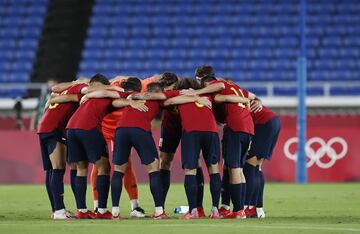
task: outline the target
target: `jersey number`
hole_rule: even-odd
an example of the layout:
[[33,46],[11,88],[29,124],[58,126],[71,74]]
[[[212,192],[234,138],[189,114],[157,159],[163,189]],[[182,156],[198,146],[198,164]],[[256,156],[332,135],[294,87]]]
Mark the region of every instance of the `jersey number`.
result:
[[[235,88],[233,87],[231,87],[230,90],[233,91],[236,96],[239,96],[239,94]],[[238,103],[238,106],[245,108],[245,105],[242,103]],[[241,90],[239,90],[242,98],[243,96],[244,98],[244,96]]]
[[[54,103],[49,105],[49,109],[54,109],[60,104],[58,103]],[[63,95],[67,94],[68,90],[66,90],[64,91],[59,95]]]
[[204,105],[198,102],[195,102],[195,105],[200,108],[204,107]]

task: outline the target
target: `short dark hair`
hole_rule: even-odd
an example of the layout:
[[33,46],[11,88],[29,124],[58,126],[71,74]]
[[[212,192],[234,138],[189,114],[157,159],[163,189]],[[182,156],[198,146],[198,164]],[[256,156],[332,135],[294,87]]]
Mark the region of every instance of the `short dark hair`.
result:
[[121,83],[121,87],[124,88],[125,91],[133,91],[140,92],[142,87],[142,85],[140,79],[136,77],[128,77],[127,80]]
[[95,74],[90,80],[90,83],[98,82],[103,84],[106,85],[110,85],[110,83],[106,76],[103,75],[99,73]]
[[205,84],[214,80],[217,80],[215,76],[211,75],[210,75],[203,77],[201,80],[201,87],[205,87]]
[[215,72],[213,67],[209,65],[204,65],[206,64],[199,66],[195,71],[195,76],[198,77],[202,78],[209,75],[214,76],[215,76]]
[[178,90],[183,89],[191,89],[189,88],[195,89],[199,89],[201,88],[199,83],[196,80],[188,78],[182,78],[184,79],[180,79],[177,84],[176,84],[174,89]]
[[163,86],[158,82],[151,82],[153,83],[149,83],[147,86],[147,90],[148,92],[161,91],[159,92],[163,91]]
[[167,87],[170,86],[174,84],[179,80],[177,75],[175,73],[169,72],[164,72],[161,76],[160,80],[159,78],[159,82],[163,87]]
[[45,80],[47,81],[53,81],[57,83],[61,82],[60,81],[59,78],[55,77],[50,77]]

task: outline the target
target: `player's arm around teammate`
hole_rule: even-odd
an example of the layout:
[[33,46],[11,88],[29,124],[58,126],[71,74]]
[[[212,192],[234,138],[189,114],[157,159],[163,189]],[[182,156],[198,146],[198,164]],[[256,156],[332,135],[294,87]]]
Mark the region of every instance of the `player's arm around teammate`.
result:
[[[69,158],[71,162],[75,162],[77,166],[76,187],[77,217],[83,219],[92,218],[111,219],[112,217],[111,213],[107,210],[107,201],[110,183],[110,164],[108,159],[108,155],[104,138],[100,130],[101,122],[105,115],[112,111],[111,102],[111,98],[103,98],[90,101],[81,105],[71,118],[67,126],[67,134],[69,141]],[[98,169],[97,187],[99,192],[99,208],[96,215],[87,209],[86,202],[86,194],[88,167],[88,162],[95,164]],[[107,78],[100,74],[97,74],[91,78],[90,86],[104,86],[109,84]]]
[[[161,128],[161,136],[159,141],[160,157],[160,175],[162,183],[162,187],[164,202],[165,203],[170,184],[170,171],[173,158],[181,139],[182,131],[180,116],[176,106],[169,106],[163,109]],[[163,100],[179,95],[179,90],[173,90],[177,85],[179,80],[175,74],[170,72],[164,72],[159,82],[164,88],[164,93],[147,93],[130,95],[135,99],[152,100]],[[202,203],[203,199],[204,181],[203,171],[200,163],[197,168],[196,179],[198,188],[197,201],[197,206],[199,217],[205,217]],[[206,105],[209,101],[204,100]],[[192,99],[189,101],[194,101],[197,99]],[[190,95],[194,98],[196,96]],[[184,96],[183,98],[188,98]]]
[[[227,196],[222,192],[222,207],[219,212],[226,218],[246,218],[246,215],[244,211],[246,188],[246,181],[243,169],[245,164],[246,156],[250,146],[252,136],[254,135],[253,123],[250,114],[249,102],[245,99],[247,106],[241,102],[236,103],[230,102],[231,98],[217,95],[235,95],[244,98],[244,91],[239,87],[233,83],[228,81],[218,80],[213,76],[206,76],[201,81],[203,85],[208,86],[218,83],[222,83],[225,85],[225,89],[215,94],[215,98],[219,101],[224,101],[225,120],[226,126],[224,127],[223,146],[223,156],[225,164],[223,168],[223,185],[224,191],[229,191]],[[232,213],[229,211],[230,197],[234,205]]]
[[[62,92],[62,94],[72,98],[60,100],[53,102],[48,102],[49,104],[46,108],[45,113],[40,122],[38,132],[40,141],[42,156],[44,164],[44,168],[47,172],[46,181],[46,185],[48,192],[49,198],[53,207],[54,212],[52,217],[55,219],[66,219],[71,218],[69,212],[65,211],[65,206],[63,200],[64,187],[63,182],[63,177],[65,172],[67,151],[65,134],[65,127],[70,117],[75,111],[78,105],[77,103],[79,99],[78,97],[85,85],[73,85]],[[70,179],[73,191],[74,191],[74,173],[75,165],[70,165],[71,173],[71,179]]]
[[[207,166],[210,179],[210,189],[212,197],[212,208],[210,218],[219,218],[218,209],[221,185],[221,180],[218,167],[218,163],[220,158],[220,145],[215,118],[211,109],[211,102],[208,97],[186,96],[176,96],[165,101],[164,105],[177,105],[180,113],[183,130],[181,147],[182,149],[182,164],[185,171],[185,178],[184,183],[189,206],[189,212],[182,217],[184,219],[195,219],[199,218],[198,192],[199,188],[197,181],[198,162],[201,150],[203,152],[203,156]],[[191,88],[196,89],[198,85],[196,82],[190,79],[184,79],[179,82],[177,89],[186,89]]]
[[[139,101],[139,104],[143,103],[149,110],[144,112],[144,108],[136,109],[131,106],[136,103],[132,100],[120,100],[113,103],[118,107],[126,106],[123,114],[117,124],[115,136],[114,157],[113,155],[114,172],[112,180],[112,194],[113,206],[118,208],[122,190],[122,179],[124,175],[131,149],[134,147],[138,154],[149,175],[150,187],[151,193],[153,197],[155,205],[155,212],[152,218],[157,219],[163,219],[167,218],[163,208],[163,200],[162,196],[159,169],[158,153],[151,132],[151,122],[160,110],[160,103],[156,101]],[[150,83],[148,86],[149,92],[157,92],[159,85],[152,85],[153,89],[149,89]],[[139,105],[135,104],[137,108]],[[139,89],[133,91],[139,91]]]
[[[165,205],[166,198],[170,187],[171,169],[171,165],[176,151],[180,143],[182,133],[182,129],[180,117],[179,113],[176,106],[170,106],[163,108],[162,113],[161,129],[159,142],[160,158],[160,175],[162,184],[162,188],[164,203]],[[171,97],[171,93],[179,80],[176,74],[171,72],[165,72],[161,74],[158,81],[161,85],[163,87],[164,93],[149,93],[137,94],[133,95],[133,99],[152,100],[165,100],[168,96]],[[200,166],[197,171],[197,181],[199,186],[198,207],[202,207],[203,187],[204,180],[202,171]],[[203,213],[201,209],[200,211],[201,215]]]
[[[138,191],[137,180],[135,172],[132,167],[131,158],[129,158],[128,165],[123,178],[125,188],[128,194],[130,201],[130,205],[131,209],[130,216],[140,218],[145,217],[145,210],[140,206],[138,198]],[[113,154],[114,141],[115,133],[116,123],[122,115],[124,111],[124,108],[120,108],[105,116],[103,120],[101,125],[101,129],[108,146],[110,154]],[[93,193],[94,210],[98,210],[98,192],[96,186],[97,174],[97,170],[96,165],[93,165],[91,173],[91,181]],[[126,82],[130,76],[119,75],[112,79],[110,81],[112,87],[116,87],[118,91],[124,91],[123,85],[125,86],[129,85]],[[141,92],[146,89],[145,84],[158,81],[159,77],[156,76],[156,75],[140,81],[142,86]]]

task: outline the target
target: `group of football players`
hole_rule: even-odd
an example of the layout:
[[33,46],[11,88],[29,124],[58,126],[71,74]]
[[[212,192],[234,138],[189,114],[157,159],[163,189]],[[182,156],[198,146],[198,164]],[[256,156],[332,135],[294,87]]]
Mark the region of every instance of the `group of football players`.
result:
[[[230,80],[216,77],[213,67],[205,64],[195,70],[196,79],[180,78],[174,73],[168,72],[142,80],[136,77],[118,76],[111,80],[100,74],[95,75],[89,79],[84,78],[73,82],[61,83],[54,86],[38,128],[43,163],[46,174],[46,188],[51,205],[53,219],[120,219],[119,205],[123,184],[129,196],[131,205],[130,217],[146,217],[145,212],[139,205],[136,175],[131,164],[131,150],[135,149],[149,175],[149,184],[155,208],[154,213],[148,216],[153,219],[168,219],[164,206],[170,185],[171,164],[181,139],[181,161],[184,172],[184,185],[189,211],[180,218],[185,219],[196,219],[206,217],[203,207],[204,179],[200,158],[201,154],[208,171],[211,197],[211,210],[208,217],[212,219],[241,219],[253,217],[264,218],[263,202],[264,176],[261,167],[265,159],[270,159],[281,128],[279,118],[268,108],[262,105],[261,101],[254,93],[241,88]],[[64,175],[67,162],[70,164],[70,180],[76,203],[77,209],[75,214],[70,213],[64,206]],[[87,177],[89,163],[93,164],[91,174],[95,212],[90,211],[86,204]],[[160,156],[151,132],[152,122],[161,111],[161,137],[159,143]],[[111,190],[112,210],[107,210],[107,201]],[[221,154],[223,161],[221,177],[219,166]],[[219,127],[223,134],[221,144],[219,136]]]

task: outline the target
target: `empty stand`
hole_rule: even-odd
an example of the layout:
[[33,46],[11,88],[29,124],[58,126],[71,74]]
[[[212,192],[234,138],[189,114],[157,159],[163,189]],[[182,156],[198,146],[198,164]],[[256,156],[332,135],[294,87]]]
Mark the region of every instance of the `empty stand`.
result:
[[[238,82],[250,81],[255,82],[295,82],[299,42],[298,9],[298,0],[268,0],[264,1],[244,0],[146,0],[10,0],[1,0],[0,7],[0,83],[20,82],[25,83],[32,81],[43,82],[50,76],[57,76],[64,80],[71,80],[77,75],[90,76],[99,71],[110,77],[119,74],[137,75],[141,78],[169,70],[177,73],[182,76],[193,76],[195,66],[206,63],[214,66],[218,75],[231,78]],[[360,82],[360,5],[358,0],[308,0],[307,33],[308,80],[323,82],[341,81],[346,82]],[[330,95],[360,95],[360,87],[330,87]],[[17,90],[0,90],[0,97],[27,96],[24,87]],[[297,95],[294,91],[295,87],[276,87],[273,91],[273,95]],[[316,96],[325,94],[323,90],[310,87],[307,94]],[[267,89],[256,86],[256,92],[265,93]]]
[[[109,1],[97,0],[94,7],[85,48],[83,52],[79,74],[89,76],[98,71],[111,76],[119,73],[126,74],[137,74],[142,77],[169,70],[174,71],[184,76],[193,76],[194,67],[204,63],[213,64],[218,75],[229,77],[237,81],[294,81],[296,77],[296,64],[299,44],[298,9],[298,0],[239,1],[235,0],[222,1],[210,0],[206,1],[184,0],[163,1],[159,0],[143,1],[139,0]],[[358,39],[360,32],[360,4],[355,0],[313,0],[308,2],[307,35],[308,57],[308,80],[313,81],[332,81],[336,80],[353,81],[360,81],[360,43]],[[274,90],[274,95],[295,95],[292,89],[282,88]],[[309,95],[324,95],[322,90],[308,88]]]
[[[43,24],[47,9],[48,0],[18,0],[14,1],[8,0],[1,0],[0,5],[0,83],[21,82],[29,82],[33,66],[33,62],[35,57]],[[23,86],[18,89],[12,90],[0,90],[0,97],[22,97],[26,95],[26,90]]]

